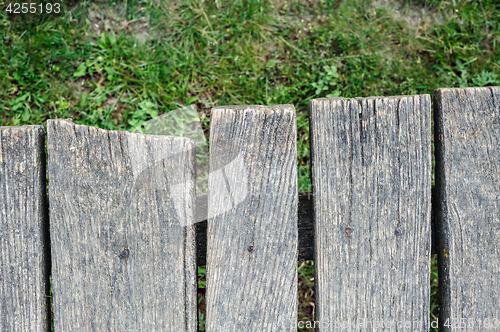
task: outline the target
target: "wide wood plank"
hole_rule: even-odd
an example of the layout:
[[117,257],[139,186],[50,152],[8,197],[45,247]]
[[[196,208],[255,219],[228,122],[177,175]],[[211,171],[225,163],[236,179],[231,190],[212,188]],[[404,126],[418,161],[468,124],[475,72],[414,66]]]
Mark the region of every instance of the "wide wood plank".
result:
[[429,95],[411,96],[359,98],[353,99],[339,98],[311,100],[309,104],[311,133],[312,177],[315,194],[313,198],[315,221],[315,299],[318,331],[330,331],[338,327],[351,331],[423,331],[429,328],[429,305],[431,193],[431,115]]
[[291,105],[271,106],[233,106],[213,108],[211,114],[209,196],[208,209],[207,282],[207,298],[206,325],[207,331],[297,331],[297,180],[296,123],[295,108]]
[[48,138],[50,218],[55,331],[197,331],[196,294],[196,273],[194,229],[195,179],[194,167],[195,159],[194,143],[187,138],[146,135],[104,130],[75,124],[65,120],[48,120]]
[[45,182],[45,155],[44,151],[45,135],[43,126],[24,126],[20,127],[0,127],[0,318],[0,331],[49,331],[50,327],[49,305],[48,252],[48,227]]
[[438,247],[439,251],[439,279],[442,305],[439,318],[441,331],[500,331],[500,136],[500,87],[435,89],[436,174]]

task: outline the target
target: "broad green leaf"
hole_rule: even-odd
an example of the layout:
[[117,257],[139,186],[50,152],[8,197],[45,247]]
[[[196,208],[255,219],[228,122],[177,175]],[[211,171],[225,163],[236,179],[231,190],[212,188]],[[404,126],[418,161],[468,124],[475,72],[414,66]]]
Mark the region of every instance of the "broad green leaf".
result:
[[25,107],[22,115],[22,120],[23,122],[27,122],[31,117],[31,113],[28,107]]
[[116,43],[116,37],[114,33],[112,31],[108,36],[109,42],[110,40],[111,45],[115,45]]
[[80,77],[85,75],[86,73],[87,67],[85,62],[82,62],[74,73],[74,77]]

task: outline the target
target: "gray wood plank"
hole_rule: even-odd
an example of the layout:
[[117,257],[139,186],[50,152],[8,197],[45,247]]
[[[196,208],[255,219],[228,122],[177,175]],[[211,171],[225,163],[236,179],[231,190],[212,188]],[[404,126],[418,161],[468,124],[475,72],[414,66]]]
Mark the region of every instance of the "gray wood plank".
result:
[[441,331],[500,331],[500,124],[500,87],[439,89],[434,91],[435,107],[435,120],[437,215],[439,274],[441,305],[439,321]]
[[194,238],[195,166],[194,142],[186,138],[146,135],[104,130],[75,124],[65,120],[49,120],[47,145],[49,164],[50,227],[51,235],[54,326],[56,331],[197,331],[195,242]]
[[49,305],[48,252],[48,227],[45,182],[45,155],[44,151],[45,135],[43,126],[24,126],[20,127],[0,127],[0,331],[49,331],[50,327]]
[[297,180],[296,123],[295,108],[291,105],[271,106],[232,106],[213,108],[211,114],[209,196],[208,206],[207,291],[206,331],[297,331]]
[[315,253],[315,289],[316,319],[319,323],[318,331],[330,331],[338,327],[351,331],[423,331],[429,329],[431,185],[431,115],[429,95],[391,97],[314,99],[309,102],[310,113],[313,195],[316,240]]

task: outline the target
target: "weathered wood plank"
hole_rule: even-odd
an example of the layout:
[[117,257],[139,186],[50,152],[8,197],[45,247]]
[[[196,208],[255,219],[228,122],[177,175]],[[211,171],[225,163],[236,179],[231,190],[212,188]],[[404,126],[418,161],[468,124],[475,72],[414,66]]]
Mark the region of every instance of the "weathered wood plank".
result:
[[431,193],[431,115],[429,95],[412,96],[359,98],[355,99],[336,98],[311,100],[309,106],[310,111],[312,171],[316,242],[315,253],[315,289],[316,313],[320,331],[330,331],[337,327],[347,327],[349,331],[375,331],[388,330],[420,332],[429,328],[429,305]]
[[434,91],[435,107],[435,120],[437,215],[439,274],[441,305],[439,318],[441,331],[500,331],[500,136],[500,87],[485,87],[483,88],[439,89]]
[[0,318],[0,331],[49,331],[50,327],[49,304],[49,281],[48,277],[49,267],[48,227],[45,182],[45,155],[44,150],[45,136],[43,126],[24,126],[20,127],[0,127]]
[[207,331],[296,331],[297,315],[297,186],[296,121],[295,110],[292,105],[271,106],[231,106],[212,109],[210,145],[210,158],[207,269],[207,310],[206,323]]
[[194,165],[195,160],[194,143],[185,137],[151,136],[106,130],[78,125],[64,120],[48,121],[49,194],[50,202],[54,326],[56,331],[197,331],[196,292],[196,273],[194,229],[195,180]]

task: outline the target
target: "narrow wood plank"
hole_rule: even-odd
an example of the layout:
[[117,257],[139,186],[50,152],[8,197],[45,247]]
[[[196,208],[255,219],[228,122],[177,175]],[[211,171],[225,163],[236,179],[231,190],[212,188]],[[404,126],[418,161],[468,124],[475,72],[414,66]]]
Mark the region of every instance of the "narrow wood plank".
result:
[[44,151],[45,135],[43,126],[24,126],[20,127],[0,127],[0,318],[0,331],[49,331],[50,327],[49,305],[48,252],[48,227],[45,182],[45,155]]
[[500,87],[485,87],[481,88],[439,89],[434,92],[435,104],[437,220],[438,235],[440,292],[442,304],[440,312],[440,331],[500,331],[500,124]]
[[297,331],[297,164],[296,149],[296,121],[295,110],[292,105],[271,106],[231,106],[212,109],[210,141],[210,158],[207,266],[207,309],[206,323],[207,331]]
[[429,95],[359,98],[353,99],[339,98],[311,100],[309,105],[311,130],[312,178],[315,193],[313,197],[316,241],[315,254],[315,299],[318,331],[330,331],[338,327],[352,331],[423,331],[429,329],[429,308],[431,188],[431,115]]
[[56,331],[197,331],[196,292],[196,273],[194,229],[195,180],[194,165],[195,160],[194,143],[186,138],[146,135],[112,131],[78,125],[66,120],[48,121],[49,190],[50,202],[54,325]]

